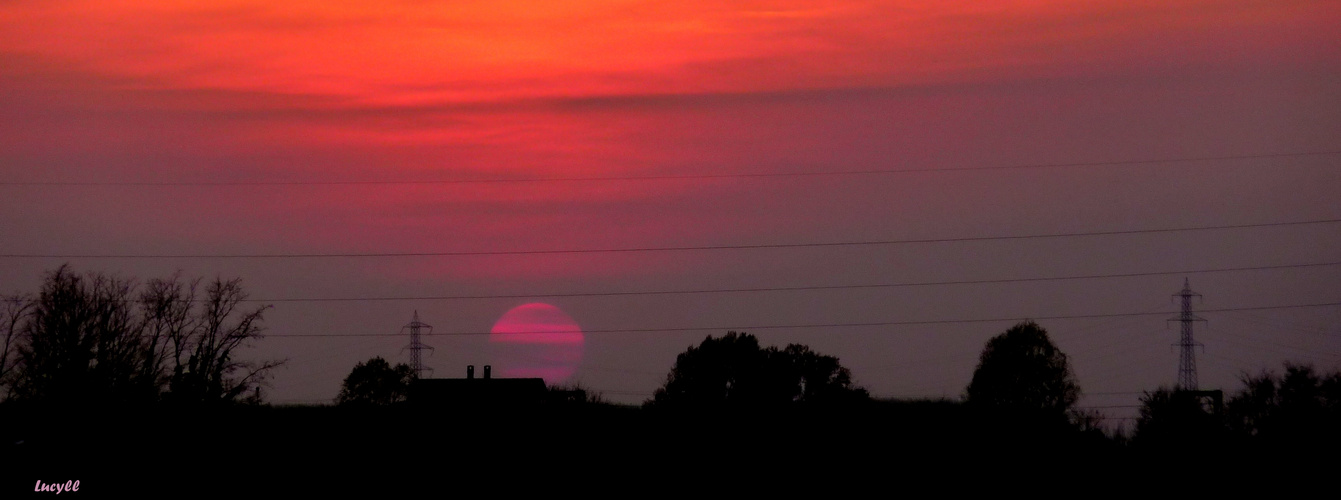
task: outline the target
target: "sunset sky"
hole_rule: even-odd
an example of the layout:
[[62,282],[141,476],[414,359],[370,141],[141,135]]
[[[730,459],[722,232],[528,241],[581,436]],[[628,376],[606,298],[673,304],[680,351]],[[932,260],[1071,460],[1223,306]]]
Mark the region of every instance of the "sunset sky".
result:
[[[648,399],[684,348],[728,327],[753,332],[766,344],[803,343],[842,360],[857,381],[879,397],[960,397],[986,340],[1020,319],[1175,311],[1171,297],[1188,277],[1205,310],[1341,303],[1341,223],[1178,232],[845,246],[568,253],[532,252],[974,238],[1341,220],[1341,3],[1333,1],[659,2],[212,1],[4,0],[0,11],[0,293],[36,292],[44,273],[60,265],[142,279],[171,275],[240,277],[253,298],[276,306],[266,314],[267,337],[247,354],[254,359],[289,359],[268,388],[272,402],[329,402],[354,364],[374,356],[408,362],[401,328],[415,313],[434,327],[428,363],[439,377],[463,377],[466,364],[492,364],[499,373],[573,373],[566,378],[624,403]],[[1157,315],[1037,320],[1071,358],[1088,405],[1129,418],[1139,392],[1176,382],[1178,328]],[[1341,307],[1208,311],[1197,333],[1202,386],[1234,390],[1239,374],[1293,361],[1341,368]],[[779,291],[577,296],[573,294],[931,283],[1305,265],[1310,267],[1043,281]],[[549,318],[587,333],[548,342],[489,342],[505,313],[524,304],[518,326]]]

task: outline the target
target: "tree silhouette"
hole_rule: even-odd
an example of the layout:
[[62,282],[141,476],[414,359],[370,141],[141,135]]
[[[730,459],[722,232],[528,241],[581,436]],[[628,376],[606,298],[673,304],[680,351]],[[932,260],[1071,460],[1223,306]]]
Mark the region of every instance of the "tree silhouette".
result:
[[1200,395],[1201,393],[1161,388],[1153,392],[1147,392],[1141,399],[1140,415],[1136,423],[1134,442],[1143,445],[1201,445],[1221,436],[1224,426],[1218,415],[1208,410]]
[[0,345],[0,388],[7,388],[11,385],[17,363],[17,351],[22,338],[20,329],[31,308],[35,305],[35,301],[26,296],[16,295],[16,296],[0,298],[0,335],[4,335]]
[[1311,366],[1286,363],[1282,376],[1268,371],[1255,376],[1243,375],[1244,388],[1226,402],[1227,423],[1232,430],[1244,435],[1278,442],[1299,443],[1324,439],[1335,441],[1341,438],[1341,373],[1318,374]]
[[1069,411],[1079,397],[1080,391],[1064,354],[1051,342],[1045,330],[1032,321],[1026,321],[989,340],[980,357],[980,361],[966,390],[966,402],[971,406],[993,412],[1005,413],[1020,417],[1050,420],[1067,418]]
[[741,408],[772,407],[796,404],[811,405],[858,401],[867,399],[866,390],[853,386],[849,371],[840,365],[837,358],[814,353],[807,346],[792,344],[783,349],[760,347],[757,338],[746,333],[729,332],[720,338],[709,336],[697,347],[692,347],[679,355],[663,387],[657,390],[649,406],[656,408],[693,408],[728,407]]
[[10,398],[21,401],[40,401],[57,404],[90,403],[127,403],[151,401],[157,396],[157,374],[145,372],[141,360],[145,352],[132,307],[132,285],[127,281],[101,275],[79,276],[63,265],[48,276],[21,329],[17,371]]
[[67,264],[48,274],[38,295],[32,299],[20,298],[8,306],[4,319],[10,332],[18,331],[13,363],[0,356],[0,375],[7,374],[9,400],[59,404],[140,404],[163,400],[191,404],[235,403],[257,388],[269,371],[282,362],[249,363],[236,358],[237,350],[260,338],[263,307],[245,311],[238,308],[246,297],[238,280],[217,279],[210,283],[203,298],[195,297],[200,279],[185,284],[179,277],[151,281],[142,289],[130,281],[95,273],[76,275]]
[[836,357],[821,355],[810,350],[806,345],[791,344],[781,351],[774,351],[772,355],[779,358],[781,368],[790,371],[787,381],[789,387],[793,385],[793,379],[796,387],[793,391],[793,399],[798,402],[815,404],[826,403],[842,403],[865,399],[869,396],[864,389],[852,386],[850,371],[841,365]]
[[375,357],[365,362],[358,363],[344,380],[341,391],[337,398],[337,404],[348,406],[386,406],[405,401],[407,396],[410,384],[415,377],[413,369],[407,364],[397,364],[394,368],[382,357]]
[[1209,410],[1203,397],[1210,391],[1176,391],[1162,388],[1142,398],[1141,416],[1137,423],[1135,442],[1139,444],[1179,444],[1200,446],[1218,439],[1233,438],[1274,445],[1307,446],[1333,445],[1341,441],[1341,372],[1318,373],[1311,366],[1286,363],[1283,375],[1266,370],[1258,375],[1242,375],[1243,387],[1225,402],[1222,414]]
[[171,362],[172,369],[165,398],[172,402],[194,404],[210,404],[235,402],[259,386],[272,369],[284,363],[280,360],[255,363],[237,359],[234,352],[261,337],[263,314],[269,306],[261,306],[248,310],[238,309],[246,298],[239,279],[225,280],[217,278],[208,284],[203,300],[195,300],[195,293],[199,280],[184,284],[175,279],[152,282],[142,299],[149,311],[147,324],[157,327],[146,336],[152,340],[161,336],[164,343],[159,349],[170,349],[171,357],[161,356],[155,351],[149,353],[150,359],[165,359]]

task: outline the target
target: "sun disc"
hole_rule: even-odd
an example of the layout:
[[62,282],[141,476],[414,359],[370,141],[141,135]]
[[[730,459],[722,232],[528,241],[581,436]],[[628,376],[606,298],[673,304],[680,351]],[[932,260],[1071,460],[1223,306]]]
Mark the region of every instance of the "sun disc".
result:
[[490,341],[495,367],[503,377],[516,378],[544,378],[547,384],[558,383],[571,377],[580,363],[583,351],[584,336],[580,327],[571,317],[553,305],[536,302],[514,307],[502,315],[491,328]]

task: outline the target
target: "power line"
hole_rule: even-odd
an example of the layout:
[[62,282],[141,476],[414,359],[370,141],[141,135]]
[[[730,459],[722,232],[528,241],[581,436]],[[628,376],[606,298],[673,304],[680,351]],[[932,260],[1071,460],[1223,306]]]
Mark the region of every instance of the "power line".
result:
[[304,302],[327,302],[459,300],[539,298],[610,297],[627,296],[708,294],[713,293],[749,293],[836,290],[988,284],[1079,280],[1234,272],[1320,267],[1341,265],[1341,261],[1333,262],[1191,270],[1106,274],[1075,275],[1071,276],[968,280],[867,284],[794,286],[682,290],[655,290],[633,291],[503,294],[384,297],[306,298],[244,299],[248,302],[287,303]]
[[1216,161],[1283,158],[1338,155],[1341,151],[1302,152],[1254,154],[1090,162],[1050,163],[944,168],[925,167],[921,168],[877,169],[830,171],[776,172],[631,176],[549,177],[415,180],[286,181],[26,181],[0,181],[0,186],[45,187],[248,187],[271,186],[369,186],[422,185],[566,182],[653,181],[731,179],[873,175],[916,173],[943,173],[1009,170],[1169,164]]
[[[1024,318],[1016,317],[1000,318],[906,321],[896,321],[849,323],[761,325],[622,329],[583,330],[583,334],[638,333],[709,331],[738,331],[807,328],[840,328],[886,326],[912,326],[923,325],[985,323],[1009,321],[1019,321]],[[1139,312],[1032,317],[1027,319],[1036,320],[1058,320],[1167,315],[1172,313],[1166,311],[1160,312]],[[1211,309],[1205,309],[1201,312],[1223,312],[1290,309],[1341,306],[1341,302]],[[384,336],[384,334],[288,334],[284,335],[270,335],[265,338],[331,338]],[[493,332],[458,332],[454,333],[433,333],[432,336],[468,336],[489,335]],[[525,332],[510,332],[505,335],[551,334],[572,333],[567,331],[529,331]]]
[[525,255],[664,252],[812,248],[972,242],[983,241],[1002,241],[1167,233],[1326,224],[1339,223],[1341,219],[1321,219],[1315,220],[1244,224],[1215,225],[1174,228],[1143,229],[995,236],[831,242],[691,246],[671,247],[638,247],[624,248],[479,251],[404,252],[330,253],[255,254],[0,254],[0,258],[125,259],[260,259],[438,257]]
[[1104,405],[1082,406],[1074,406],[1074,408],[1079,409],[1110,409],[1133,408],[1139,408],[1143,406],[1139,404],[1129,404],[1127,405]]

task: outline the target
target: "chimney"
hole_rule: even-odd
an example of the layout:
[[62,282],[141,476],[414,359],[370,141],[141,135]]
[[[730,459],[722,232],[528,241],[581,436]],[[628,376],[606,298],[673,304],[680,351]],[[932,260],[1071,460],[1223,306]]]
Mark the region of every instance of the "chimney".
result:
[[467,368],[467,379],[474,379],[474,365],[468,365]]
[[483,370],[483,378],[486,379],[490,379],[491,377],[491,366],[489,365],[484,365]]

